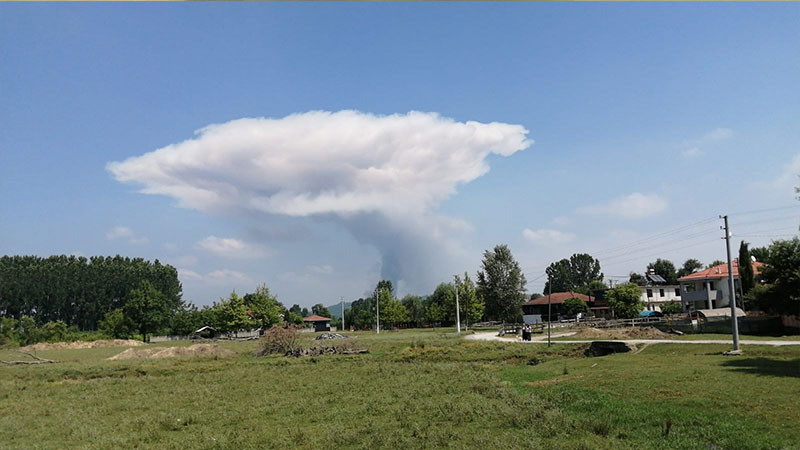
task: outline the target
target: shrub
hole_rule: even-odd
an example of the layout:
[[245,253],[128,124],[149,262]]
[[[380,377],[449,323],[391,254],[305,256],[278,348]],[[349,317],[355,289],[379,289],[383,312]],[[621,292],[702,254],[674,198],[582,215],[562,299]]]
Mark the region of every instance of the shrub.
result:
[[123,313],[122,309],[115,309],[105,315],[103,320],[99,323],[99,328],[102,333],[110,337],[120,339],[126,339],[131,337],[133,325]]
[[679,314],[681,311],[681,305],[677,302],[671,301],[664,304],[661,308],[662,313],[666,315]]
[[285,327],[276,325],[268,330],[260,340],[260,344],[254,353],[257,356],[263,356],[273,354],[285,354],[294,351],[298,346],[298,336],[297,327],[290,325]]
[[40,327],[39,336],[40,341],[56,342],[69,341],[73,340],[70,331],[65,322],[58,320],[59,321],[49,322]]

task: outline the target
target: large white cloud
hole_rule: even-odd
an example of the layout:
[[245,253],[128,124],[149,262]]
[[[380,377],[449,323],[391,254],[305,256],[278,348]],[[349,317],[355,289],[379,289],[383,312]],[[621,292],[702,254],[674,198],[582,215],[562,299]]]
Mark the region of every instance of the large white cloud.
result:
[[[375,245],[384,256],[384,265],[405,266],[406,270],[384,275],[396,278],[420,275],[419,270],[407,270],[425,256],[411,257],[412,249],[430,254],[450,244],[435,242],[465,228],[458,221],[435,215],[434,209],[460,185],[478,178],[489,170],[486,159],[489,154],[508,156],[531,145],[525,127],[503,123],[458,122],[434,113],[418,112],[381,116],[352,111],[314,111],[280,118],[246,118],[208,126],[197,131],[194,138],[106,166],[117,180],[141,184],[143,193],[166,195],[176,199],[181,206],[207,212],[238,211],[248,214],[255,212],[301,217],[322,215],[342,221],[358,239]],[[364,229],[370,224],[389,228],[381,230]],[[411,240],[420,243],[409,247]],[[416,285],[409,277],[404,280]]]
[[197,131],[195,138],[120,162],[109,163],[107,168],[119,181],[140,183],[144,193],[167,195],[177,199],[182,206],[207,211],[226,209],[232,205],[251,210],[295,216],[328,213],[347,215],[354,213],[378,211],[390,214],[427,211],[455,192],[456,185],[473,180],[487,172],[486,156],[491,153],[508,156],[531,145],[523,126],[500,123],[457,122],[432,113],[412,112],[402,115],[378,116],[352,111],[329,112],[315,111],[278,119],[247,118],[205,127]]

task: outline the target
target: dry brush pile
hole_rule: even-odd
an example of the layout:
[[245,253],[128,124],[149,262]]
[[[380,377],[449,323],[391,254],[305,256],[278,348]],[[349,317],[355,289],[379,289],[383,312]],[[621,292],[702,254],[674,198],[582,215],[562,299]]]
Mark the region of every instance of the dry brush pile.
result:
[[255,356],[278,355],[299,357],[302,356],[314,356],[330,354],[357,354],[368,353],[367,349],[357,349],[348,341],[329,344],[305,347],[300,344],[297,327],[291,326],[284,327],[276,325],[266,332],[260,342],[259,347],[254,351]]

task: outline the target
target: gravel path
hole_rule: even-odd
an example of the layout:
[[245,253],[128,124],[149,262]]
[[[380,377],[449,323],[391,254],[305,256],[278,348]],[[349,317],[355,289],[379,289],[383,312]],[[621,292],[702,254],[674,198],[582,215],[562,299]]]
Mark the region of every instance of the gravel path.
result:
[[[547,343],[547,336],[538,336],[529,341],[522,341],[518,338],[499,337],[496,332],[484,332],[482,333],[477,333],[466,336],[466,340],[487,341],[495,341],[513,343],[536,344]],[[675,344],[731,344],[733,340],[682,340],[660,339],[626,339],[622,340],[613,340],[633,344],[654,344],[658,343]],[[782,340],[739,340],[740,345],[760,345],[777,346],[800,345],[800,341]],[[551,341],[555,344],[568,344],[589,343],[595,341],[604,341],[604,339],[594,339],[592,340],[565,340]],[[567,337],[576,333],[555,333],[551,335],[552,338],[561,337]]]

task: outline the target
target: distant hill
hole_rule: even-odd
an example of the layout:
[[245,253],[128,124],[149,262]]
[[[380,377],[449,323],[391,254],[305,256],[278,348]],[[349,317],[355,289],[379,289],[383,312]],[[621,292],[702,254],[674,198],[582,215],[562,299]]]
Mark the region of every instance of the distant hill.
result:
[[[341,313],[342,305],[340,301],[334,304],[325,307],[331,312],[331,318],[341,318]],[[351,305],[351,302],[344,302],[344,306],[345,310],[349,309]]]

